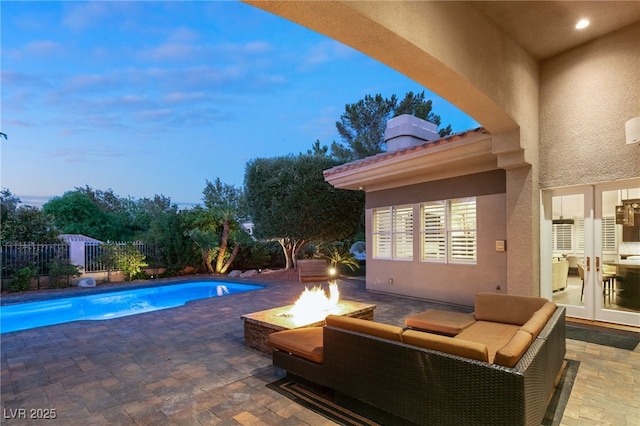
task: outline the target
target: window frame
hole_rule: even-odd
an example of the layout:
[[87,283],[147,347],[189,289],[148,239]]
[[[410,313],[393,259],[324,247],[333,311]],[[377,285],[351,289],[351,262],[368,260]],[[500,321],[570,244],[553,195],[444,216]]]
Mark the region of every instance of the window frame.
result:
[[[478,257],[477,197],[465,197],[453,199],[432,201],[420,203],[420,262],[435,263],[477,265]],[[471,248],[472,257],[456,257],[454,247],[457,234],[463,236],[457,241],[464,241],[467,233],[466,239],[472,241]],[[465,222],[455,221],[456,210],[459,204],[473,204],[472,209],[466,214],[472,214],[472,220]],[[431,253],[437,253],[433,256],[427,256],[427,245],[432,245],[437,244],[436,250],[430,250]],[[426,214],[431,214],[444,216],[427,222]],[[432,228],[427,227],[428,223],[435,224]],[[426,236],[436,236],[428,241]],[[464,252],[464,242],[462,246]]]
[[[414,237],[414,211],[412,203],[402,205],[381,207],[372,209],[372,259],[389,260],[412,261],[414,257],[413,243]],[[398,226],[403,222],[403,226]]]
[[[447,263],[447,256],[446,211],[447,207],[445,201],[432,201],[428,202],[420,203],[420,215],[421,219],[420,228],[420,261],[439,263]],[[434,219],[428,221],[435,225],[428,229],[427,224],[427,213]],[[427,252],[434,253],[428,257]],[[426,240],[429,235],[429,241]]]
[[[477,241],[477,201],[475,196],[455,199],[447,200],[448,214],[449,214],[447,226],[447,241],[449,249],[447,258],[449,263],[462,264],[469,264],[476,265],[478,256]],[[462,236],[458,241],[468,240],[471,235],[472,249],[464,248],[465,244],[458,243],[457,246],[462,246],[464,251],[471,252],[471,256],[455,255],[461,249],[454,249],[454,234],[461,234]],[[457,207],[460,205],[470,205],[474,205],[472,209],[464,209]],[[453,221],[456,215],[464,217],[455,224]],[[472,218],[466,217],[468,215],[472,215]]]

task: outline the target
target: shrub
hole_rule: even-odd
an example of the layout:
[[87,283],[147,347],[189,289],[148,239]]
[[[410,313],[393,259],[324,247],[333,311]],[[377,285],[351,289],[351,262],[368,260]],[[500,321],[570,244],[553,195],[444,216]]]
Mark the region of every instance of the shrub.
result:
[[136,274],[141,272],[142,267],[146,267],[148,263],[145,263],[145,255],[140,252],[132,243],[128,243],[118,251],[116,264],[118,269],[122,270],[128,277],[129,282]]
[[136,273],[132,274],[131,279],[134,280],[146,280],[151,279],[151,276],[144,271],[145,270],[141,270]]
[[278,242],[266,242],[255,241],[242,245],[239,252],[236,257],[233,264],[233,269],[245,270],[254,269],[264,269],[268,268],[281,267],[285,265],[284,255],[281,247]]
[[13,292],[24,291],[30,290],[31,286],[31,279],[36,275],[37,271],[36,267],[26,266],[17,270],[14,275],[14,279],[9,287],[9,291]]
[[78,276],[81,274],[80,269],[77,265],[70,264],[68,260],[56,258],[49,264],[50,282],[49,287],[62,288],[70,286],[70,278]]

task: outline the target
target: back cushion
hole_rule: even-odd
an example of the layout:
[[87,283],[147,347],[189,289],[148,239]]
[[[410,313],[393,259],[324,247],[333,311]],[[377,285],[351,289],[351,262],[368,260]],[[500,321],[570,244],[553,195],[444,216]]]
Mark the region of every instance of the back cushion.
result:
[[494,364],[511,368],[514,367],[529,347],[532,341],[532,336],[528,333],[519,329],[518,331],[508,343],[496,352],[494,360]]
[[488,362],[488,350],[486,345],[480,343],[456,339],[450,337],[412,330],[406,330],[403,335],[403,342],[412,345],[447,353],[480,361]]
[[327,326],[331,326],[386,339],[398,341],[402,341],[402,335],[403,329],[400,327],[381,323],[377,323],[372,321],[336,315],[330,315],[326,317],[326,322]]
[[476,295],[475,304],[475,316],[476,320],[483,321],[498,322],[517,325],[521,326],[527,322],[535,312],[541,308],[548,300],[544,298],[538,297],[510,295],[490,293],[480,293]]
[[555,311],[556,307],[555,303],[547,302],[545,305],[533,314],[529,320],[521,327],[521,330],[525,331],[532,335],[534,339],[537,337]]

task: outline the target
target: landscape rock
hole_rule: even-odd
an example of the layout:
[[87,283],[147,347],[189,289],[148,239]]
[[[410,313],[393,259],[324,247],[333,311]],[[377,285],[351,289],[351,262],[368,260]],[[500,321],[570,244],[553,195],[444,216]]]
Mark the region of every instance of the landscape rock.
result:
[[242,273],[242,271],[238,270],[232,270],[228,275],[228,277],[233,278],[240,277]]
[[242,278],[251,278],[255,277],[258,273],[257,270],[249,270],[244,272],[239,276]]
[[78,287],[83,287],[85,288],[94,287],[96,286],[96,282],[94,278],[90,277],[82,279],[78,282]]

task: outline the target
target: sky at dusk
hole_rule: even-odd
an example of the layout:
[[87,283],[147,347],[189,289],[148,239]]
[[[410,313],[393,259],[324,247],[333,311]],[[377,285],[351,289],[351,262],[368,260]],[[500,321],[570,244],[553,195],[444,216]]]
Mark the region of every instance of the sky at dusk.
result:
[[242,187],[246,162],[254,159],[306,152],[317,139],[325,146],[340,140],[335,125],[347,104],[356,102],[368,94],[403,97],[409,91],[427,93],[444,125],[451,124],[456,132],[478,127],[477,123],[438,96],[388,67],[340,43],[251,6],[235,2],[1,2],[1,131],[9,136],[0,140],[0,185],[20,197],[24,204],[39,205],[49,198],[86,185],[99,190],[111,189],[119,196],[137,199],[162,194],[181,206],[201,203],[206,182],[218,177],[224,182]]

